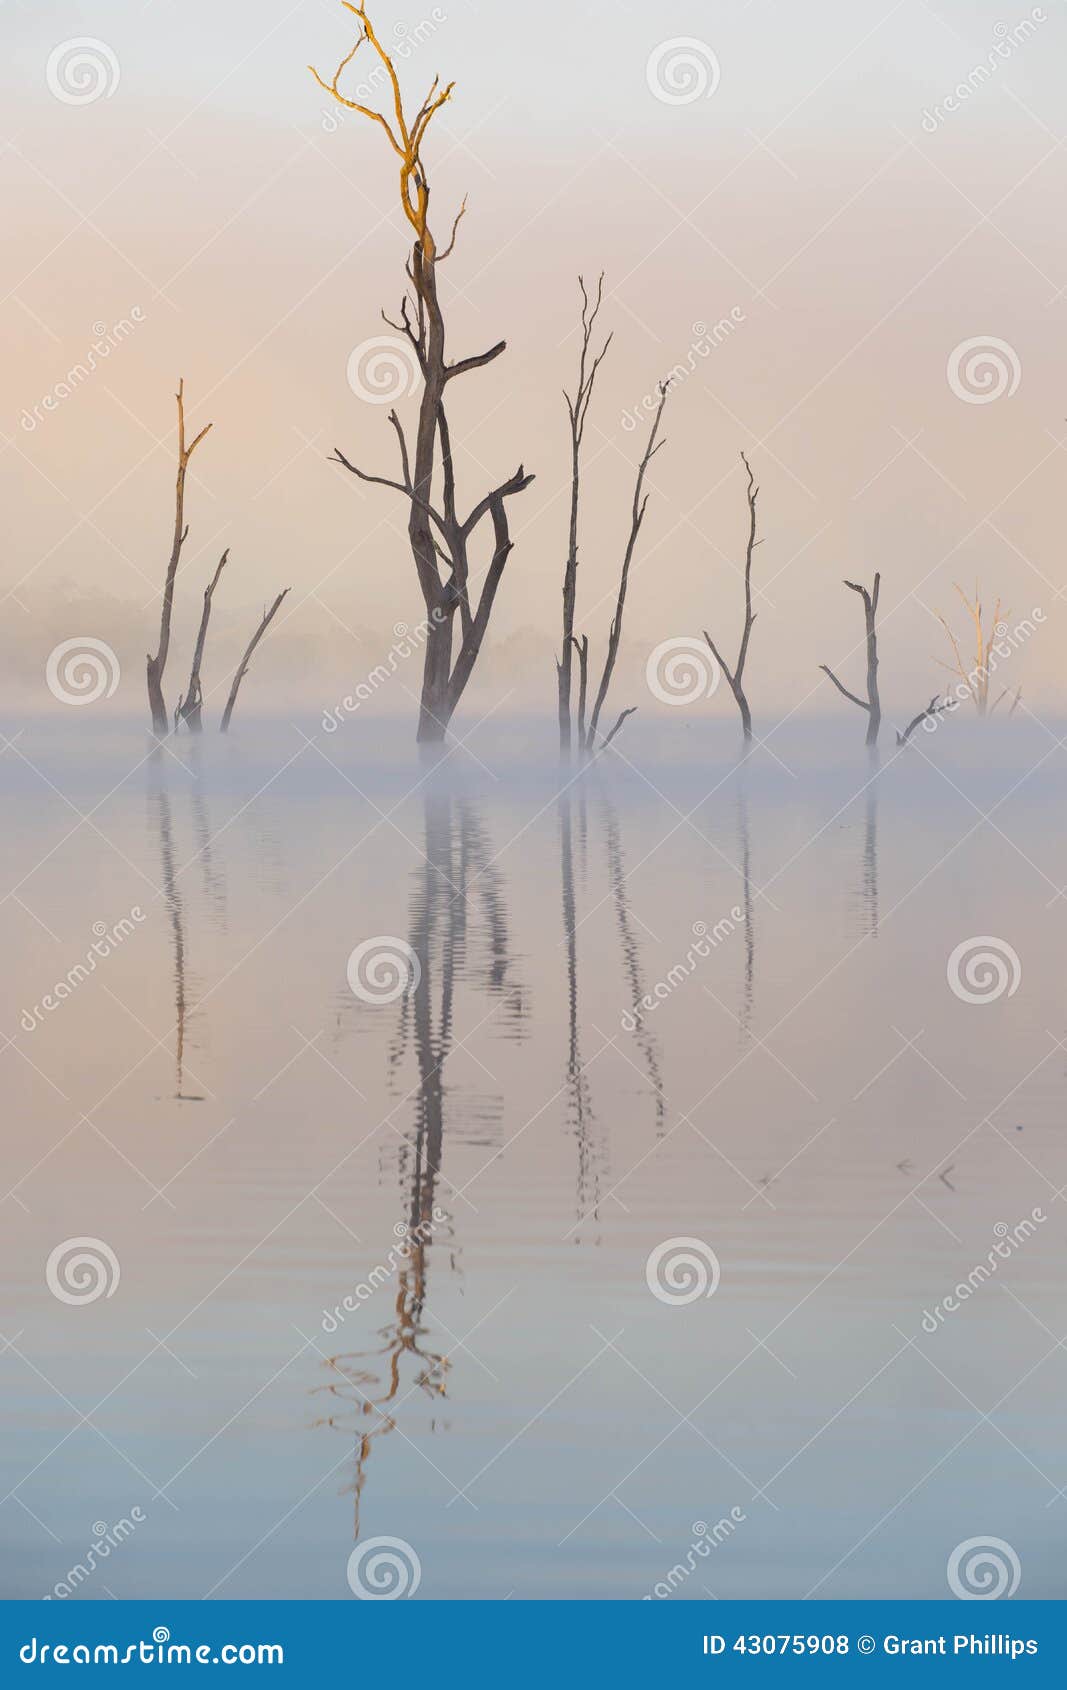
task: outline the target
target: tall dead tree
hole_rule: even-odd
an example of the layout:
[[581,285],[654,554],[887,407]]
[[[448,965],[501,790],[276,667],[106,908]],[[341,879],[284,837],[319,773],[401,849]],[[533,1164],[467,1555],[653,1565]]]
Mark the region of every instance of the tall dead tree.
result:
[[213,426],[208,423],[187,446],[186,440],[184,410],[184,382],[180,379],[176,396],[178,415],[178,466],[176,482],[175,515],[171,553],[167,566],[161,610],[159,641],[156,653],[146,657],[147,687],[153,730],[159,736],[167,735],[169,720],[163,692],[163,678],[169,650],[175,580],[183,546],[189,530],[184,519],[184,494],[188,465],[196,448]]
[[[941,666],[959,677],[964,691],[957,690],[959,697],[972,697],[979,717],[983,718],[990,712],[989,699],[992,649],[1002,631],[1001,600],[997,598],[988,634],[983,629],[984,612],[976,583],[974,601],[968,600],[959,585],[954,583],[955,589],[972,620],[975,644],[973,666],[969,671],[965,669],[959,644],[944,616],[938,615],[953,650],[954,664],[948,664],[938,660]],[[996,703],[1004,696],[1003,691]]]
[[[577,278],[582,297],[581,340],[575,397],[563,390],[569,423],[571,455],[571,482],[567,557],[564,571],[562,645],[557,665],[559,738],[561,756],[569,758],[572,742],[572,722],[571,718],[573,659],[576,648],[582,664],[582,646],[574,638],[578,561],[578,526],[580,495],[581,450],[586,419],[598,370],[612,339],[609,333],[598,354],[590,355],[596,319],[602,304],[604,278],[601,272],[594,300],[590,299],[583,277]],[[579,700],[579,745],[584,749],[587,666],[581,672],[582,689]]]
[[878,659],[876,618],[880,591],[880,572],[875,572],[872,591],[860,584],[845,580],[844,584],[862,598],[864,610],[867,666],[867,698],[863,699],[845,687],[829,667],[823,663],[820,668],[844,696],[867,713],[866,745],[873,746],[877,744],[881,721],[881,709],[877,677]]
[[632,502],[630,527],[621,567],[614,614],[611,622],[605,659],[588,726],[585,726],[585,710],[588,688],[588,637],[571,644],[578,649],[580,674],[579,724],[581,749],[586,756],[607,748],[619,732],[626,719],[636,711],[637,706],[627,707],[620,712],[613,727],[598,745],[600,719],[610,688],[621,638],[631,567],[648,502],[644,487],[647,470],[652,458],[665,442],[657,438],[668,393],[668,381],[659,383],[659,398],[643,455],[638,466]]
[[204,591],[203,609],[192,662],[189,682],[184,698],[180,698],[177,710],[177,720],[183,721],[190,732],[198,733],[202,731],[202,700],[201,669],[211,609],[213,594],[227,561],[229,547],[223,553],[214,575]]
[[752,565],[754,549],[762,542],[757,540],[757,502],[760,489],[755,483],[753,473],[746,456],[742,451],[741,458],[747,473],[748,482],[746,495],[749,512],[749,527],[744,572],[745,616],[738,656],[732,672],[705,629],[704,636],[714,659],[726,678],[740,712],[744,739],[747,743],[752,737],[752,721],[750,708],[744,686],[744,674],[752,628],[757,614],[752,607]]
[[227,702],[220,724],[219,732],[225,734],[228,730],[241,682],[248,669],[252,657],[284,599],[291,589],[287,587],[278,594],[269,609],[265,610],[259,625],[247,647],[233,679]]
[[[466,202],[459,207],[447,245],[440,251],[428,222],[430,188],[421,150],[431,120],[452,94],[453,82],[441,87],[437,76],[414,116],[407,115],[394,63],[376,33],[364,5],[341,2],[360,22],[360,35],[328,82],[309,66],[319,85],[342,106],[367,118],[382,129],[399,163],[399,204],[415,236],[406,269],[413,297],[403,296],[399,321],[382,317],[409,341],[423,378],[413,456],[395,410],[389,415],[399,443],[400,478],[368,474],[337,450],[334,458],[359,479],[394,488],[409,501],[408,539],[428,621],[417,738],[423,745],[441,742],[477,661],[512,544],[506,500],[525,489],[534,478],[522,468],[483,495],[462,517],[457,508],[454,461],[445,406],[446,388],[454,379],[492,363],[505,349],[505,341],[451,363],[447,362],[445,320],[438,290],[437,267],[452,254]],[[390,117],[341,93],[339,81],[363,45],[367,45],[384,72],[392,109]],[[487,517],[492,529],[491,554],[476,601],[471,596],[470,549],[473,536]],[[440,499],[434,503],[435,475],[440,478]],[[459,644],[454,656],[456,617],[459,621]]]

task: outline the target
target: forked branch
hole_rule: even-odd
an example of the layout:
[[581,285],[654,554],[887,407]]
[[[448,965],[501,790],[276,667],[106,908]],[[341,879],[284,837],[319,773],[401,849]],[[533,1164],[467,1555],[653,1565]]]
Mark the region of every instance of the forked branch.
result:
[[161,609],[159,639],[156,653],[146,657],[146,676],[153,731],[160,736],[167,734],[169,721],[163,693],[163,678],[169,650],[175,581],[182,550],[188,531],[184,516],[184,499],[187,470],[193,454],[212,426],[208,423],[187,445],[184,410],[184,382],[180,379],[176,396],[178,419],[178,463],[175,498],[175,513],[171,551],[167,567]]

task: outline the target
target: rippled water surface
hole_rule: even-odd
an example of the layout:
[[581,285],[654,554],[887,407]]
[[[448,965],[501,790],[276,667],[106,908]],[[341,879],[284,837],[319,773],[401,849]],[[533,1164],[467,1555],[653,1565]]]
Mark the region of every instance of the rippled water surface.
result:
[[[346,1567],[356,1540],[402,1538],[422,1566],[418,1597],[942,1596],[954,1546],[991,1533],[1013,1547],[1028,1597],[1065,1594],[1064,1308],[1064,752],[1045,728],[978,734],[954,723],[872,769],[849,737],[786,729],[738,772],[731,741],[682,736],[686,762],[634,724],[618,749],[561,794],[539,734],[510,731],[420,771],[402,739],[369,752],[355,728],[310,743],[289,725],[230,742],[179,740],[153,756],[133,728],[106,741],[29,729],[2,760],[4,1219],[2,1554],[6,1595],[43,1596],[65,1580],[79,1597],[349,1597]],[[64,1283],[49,1253],[91,1239],[101,1280]],[[133,1530],[70,1586],[101,1528],[133,1519]],[[992,959],[954,965],[948,959],[971,939]],[[362,974],[348,959],[372,939]]]

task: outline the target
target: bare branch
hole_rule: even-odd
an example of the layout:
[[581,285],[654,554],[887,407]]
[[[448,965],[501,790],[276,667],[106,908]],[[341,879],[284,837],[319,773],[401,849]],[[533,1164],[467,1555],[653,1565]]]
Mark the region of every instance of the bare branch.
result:
[[371,484],[386,486],[407,496],[428,514],[444,534],[446,528],[445,521],[435,509],[417,498],[409,480],[408,484],[390,478],[372,474],[361,469],[350,461],[336,446],[327,461],[338,462],[361,481]]
[[247,647],[234,677],[225,709],[220,725],[220,733],[226,733],[229,727],[239,688],[256,648],[266,632],[290,588],[286,588],[279,593],[268,610],[265,611],[258,627]]
[[742,451],[740,455],[747,474],[746,499],[749,511],[749,529],[746,547],[744,573],[745,618],[736,662],[732,671],[718,652],[706,631],[704,636],[712,653],[727,679],[741,715],[743,737],[747,741],[752,738],[751,712],[744,686],[744,674],[752,628],[757,616],[752,607],[752,563],[754,551],[761,542],[757,538],[757,505],[759,489],[746,454]]
[[925,720],[950,711],[955,707],[952,701],[940,701],[939,695],[935,694],[928,706],[911,720],[902,735],[898,729],[896,737],[896,743],[898,747],[905,746],[912,734]]
[[829,678],[837,688],[845,697],[865,711],[870,711],[869,703],[862,699],[845,687],[827,665],[818,666]]
[[621,711],[613,727],[599,749],[601,753],[608,748],[628,717],[635,713],[638,707],[627,707]]
[[706,642],[717,665],[724,675],[732,690],[735,684],[733,676],[724,658],[715,645],[710,635],[706,630],[702,630]]
[[457,376],[474,369],[483,367],[493,361],[506,350],[506,342],[502,340],[481,354],[471,356],[445,367],[445,380],[450,380]]
[[604,276],[602,271],[597,282],[595,300],[591,301],[583,276],[577,277],[582,303],[580,320],[581,336],[576,387],[573,399],[565,389],[563,394],[568,415],[571,451],[571,475],[568,547],[564,570],[563,588],[561,657],[557,663],[557,709],[561,758],[569,758],[571,744],[572,655],[578,651],[580,668],[579,748],[586,749],[585,714],[585,697],[588,680],[588,639],[583,648],[574,639],[578,565],[578,525],[580,501],[581,452],[585,425],[599,368],[611,342],[611,333],[607,336],[599,353],[589,360],[595,324],[602,305]]
[[179,700],[175,718],[175,726],[181,719],[192,733],[200,732],[202,727],[201,715],[202,703],[201,669],[212,604],[213,594],[228,559],[229,551],[228,547],[223,553],[212,578],[204,591],[202,615],[192,661],[189,684],[183,699]]
[[459,223],[467,211],[467,199],[465,195],[454,220],[450,239],[448,245],[438,256],[438,262],[442,262],[448,258],[454,250]]
[[592,750],[595,746],[600,716],[607,697],[616,661],[622,628],[631,564],[647,506],[647,495],[642,494],[648,466],[657,449],[657,437],[669,389],[669,381],[665,380],[659,384],[659,400],[644,453],[638,468],[633,496],[630,531],[622,563],[615,611],[610,628],[607,652],[591,716],[585,750]]

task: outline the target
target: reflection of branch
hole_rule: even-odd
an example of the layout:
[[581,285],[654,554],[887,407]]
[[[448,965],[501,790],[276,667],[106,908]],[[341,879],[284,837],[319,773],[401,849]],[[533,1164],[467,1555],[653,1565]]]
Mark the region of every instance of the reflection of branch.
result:
[[173,943],[175,1006],[175,1062],[176,1080],[175,1099],[181,1101],[203,1101],[201,1095],[183,1093],[184,1058],[187,1012],[186,979],[186,952],[183,910],[175,869],[172,823],[169,795],[163,790],[157,794],[158,819],[164,895],[170,918]]
[[[602,1154],[595,1138],[596,1124],[589,1081],[580,1051],[576,904],[572,823],[572,794],[565,790],[559,797],[562,911],[567,960],[568,1043],[566,1080],[577,1150],[576,1191],[576,1221],[580,1223],[597,1212],[600,1199],[600,1171]],[[580,813],[584,839],[584,792],[579,795]]]
[[[421,1363],[412,1386],[433,1397],[445,1397],[448,1357],[421,1347],[419,1339],[423,1331],[422,1314],[426,1275],[425,1244],[421,1241],[412,1253],[412,1267],[401,1270],[395,1304],[395,1320],[378,1334],[386,1341],[377,1350],[350,1352],[329,1357],[326,1363],[337,1379],[314,1389],[338,1399],[357,1423],[373,1415],[378,1417],[373,1425],[357,1432],[354,1479],[351,1487],[354,1494],[354,1539],[358,1540],[360,1529],[360,1504],[375,1439],[394,1430],[398,1422],[388,1407],[396,1401],[400,1392],[402,1358],[408,1354]],[[379,1395],[368,1394],[379,1381],[378,1374],[357,1364],[378,1355],[388,1357],[382,1382],[385,1388]],[[350,1432],[351,1428],[332,1411],[314,1424]]]
[[[645,997],[639,945],[633,930],[626,888],[626,880],[621,845],[618,813],[614,805],[605,798],[603,807],[609,874],[613,894],[624,967],[628,980],[632,1003],[637,1007]],[[646,1069],[654,1092],[657,1129],[661,1131],[665,1119],[666,1103],[655,1040],[645,1026],[642,1017],[635,1007],[636,1024],[634,1036],[644,1057]]]
[[[426,1345],[431,1246],[441,1214],[437,1204],[446,1137],[445,1065],[456,1041],[454,1022],[462,981],[475,972],[480,986],[494,998],[512,988],[510,935],[502,883],[487,834],[472,803],[437,791],[424,796],[424,850],[412,887],[408,932],[410,948],[418,962],[415,985],[398,1002],[399,1026],[387,1058],[393,1071],[410,1050],[418,1075],[408,1094],[413,1100],[413,1124],[402,1135],[399,1169],[402,1211],[411,1254],[399,1270],[393,1320],[379,1333],[379,1348],[334,1356],[328,1360],[334,1379],[316,1389],[342,1401],[348,1412],[327,1415],[323,1424],[355,1434],[355,1536],[359,1536],[361,1498],[374,1441],[396,1428],[399,1405],[417,1389],[434,1399],[446,1396],[449,1358]],[[404,1391],[406,1358],[413,1358],[417,1373]],[[480,919],[476,952],[471,936],[476,911]]]

